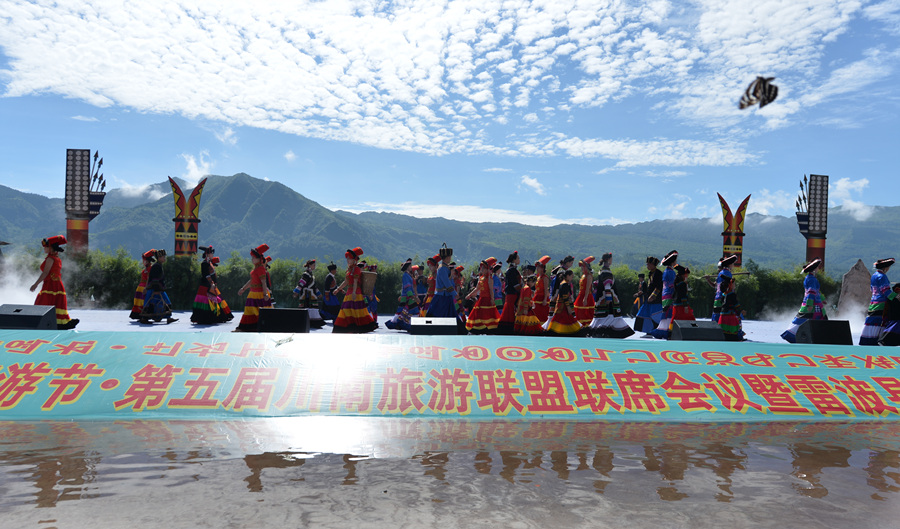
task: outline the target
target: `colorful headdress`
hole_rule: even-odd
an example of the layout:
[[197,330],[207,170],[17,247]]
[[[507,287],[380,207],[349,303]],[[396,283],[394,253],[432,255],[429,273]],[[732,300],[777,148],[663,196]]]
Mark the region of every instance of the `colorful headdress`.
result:
[[255,248],[250,250],[251,255],[253,255],[261,259],[265,259],[265,252],[269,250],[269,246],[265,244],[262,244]]
[[567,263],[574,263],[575,259],[573,256],[569,255],[560,261],[560,265],[564,265]]
[[330,270],[328,271],[333,272],[337,270],[337,265],[333,262],[332,262],[328,265],[327,266],[327,270]]
[[209,261],[213,266],[217,266],[219,264],[220,260],[220,258],[216,256],[212,257]]
[[678,255],[677,251],[673,250],[665,255],[661,262],[662,262],[663,266],[668,266],[672,265],[677,262]]
[[821,259],[817,258],[809,263],[803,267],[803,272],[805,273],[809,273],[817,269],[821,264]]
[[595,260],[595,256],[588,256],[580,261],[580,264],[583,264],[588,266],[589,267],[591,263]]
[[489,270],[492,270],[497,263],[497,259],[493,257],[490,257],[481,262],[483,263],[487,266]]
[[895,263],[895,258],[887,258],[885,259],[879,259],[874,263],[874,267],[879,270],[882,270],[891,266]]
[[48,238],[42,239],[42,246],[47,247],[47,246],[51,247],[55,250],[60,252],[65,251],[59,246],[67,244],[66,238],[62,235],[57,235]]
[[312,260],[308,260],[304,265],[305,268],[308,268],[316,264],[316,259],[310,259]]
[[677,274],[680,275],[690,274],[690,269],[684,266],[680,265],[676,265],[674,268]]
[[737,255],[731,255],[722,258],[717,265],[722,268],[732,265],[737,261]]
[[361,247],[356,247],[352,249],[348,249],[345,253],[345,258],[353,258],[358,259],[365,253]]
[[601,257],[601,261],[606,262],[611,260],[613,256],[612,252],[606,252],[608,253],[604,253]]
[[156,255],[156,250],[154,249],[150,249],[142,254],[142,258],[147,260],[150,261],[154,260]]
[[660,260],[654,256],[648,256],[646,259],[646,263],[649,264],[656,266],[660,264]]
[[401,265],[400,270],[403,272],[407,271],[412,265],[412,261],[410,257]]
[[466,268],[462,265],[458,265],[460,266],[456,266],[454,270],[456,270],[460,275],[465,269]]
[[525,266],[525,270],[527,274],[532,275],[536,272],[536,266],[533,264],[529,264]]
[[547,262],[548,264],[551,259],[549,255],[544,255],[535,262],[545,267],[546,269]]
[[168,254],[167,253],[165,249],[157,249],[155,253],[157,259],[164,257]]
[[439,257],[441,260],[446,257],[448,256],[452,256],[453,252],[452,248],[448,248],[446,244],[447,243],[443,243],[441,248],[439,250]]
[[518,257],[518,253],[519,252],[515,251],[510,254],[509,255],[506,261],[507,263],[511,263],[515,261]]
[[203,258],[205,258],[209,255],[211,255],[215,253],[215,248],[211,245],[205,247],[203,246],[198,246],[198,250],[199,249],[204,252],[203,253]]
[[427,258],[427,262],[436,265],[441,261],[441,257],[438,255],[436,255],[431,257]]

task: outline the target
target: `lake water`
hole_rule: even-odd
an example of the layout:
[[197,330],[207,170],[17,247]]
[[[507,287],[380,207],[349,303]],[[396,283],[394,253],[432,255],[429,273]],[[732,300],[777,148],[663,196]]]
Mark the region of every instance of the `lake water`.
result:
[[[0,528],[39,529],[137,527],[156,529],[220,527],[467,527],[536,528],[553,527],[740,528],[747,527],[900,528],[900,424],[891,422],[710,424],[492,420],[482,421],[406,418],[304,417],[221,421],[0,422]],[[74,310],[87,329],[133,327],[117,315]],[[748,332],[764,342],[777,337],[784,324],[747,322]],[[139,329],[166,330],[162,325]]]

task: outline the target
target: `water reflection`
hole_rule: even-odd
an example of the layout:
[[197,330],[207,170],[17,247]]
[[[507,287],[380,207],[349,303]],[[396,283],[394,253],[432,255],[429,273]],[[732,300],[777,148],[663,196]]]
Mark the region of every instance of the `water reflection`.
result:
[[648,493],[667,503],[690,499],[726,503],[788,493],[817,500],[830,495],[857,497],[861,491],[873,501],[893,500],[900,487],[900,427],[892,424],[781,424],[737,425],[629,424],[550,421],[535,423],[504,421],[429,421],[397,419],[355,424],[362,440],[336,447],[353,449],[337,453],[299,435],[279,436],[286,428],[252,421],[228,423],[176,421],[137,421],[121,423],[0,423],[0,490],[12,491],[0,498],[0,508],[26,504],[47,509],[71,500],[86,500],[119,493],[127,480],[158,479],[161,486],[176,486],[209,478],[210,464],[241,460],[245,471],[227,473],[245,492],[262,493],[305,481],[324,486],[369,487],[387,482],[419,481],[436,487],[432,501],[444,501],[439,488],[494,487],[493,477],[514,487],[548,487],[563,497],[567,490],[583,490],[599,496]]

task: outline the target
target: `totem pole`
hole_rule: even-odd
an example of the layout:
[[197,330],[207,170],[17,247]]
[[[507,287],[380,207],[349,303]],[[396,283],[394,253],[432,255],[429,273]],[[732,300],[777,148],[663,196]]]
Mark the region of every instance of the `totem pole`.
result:
[[105,179],[99,171],[103,164],[103,158],[99,158],[99,153],[95,151],[92,161],[90,150],[84,149],[67,149],[65,206],[67,223],[67,236],[68,246],[74,253],[83,255],[88,251],[89,237],[89,222],[99,214],[105,195]]
[[807,239],[806,263],[816,259],[821,259],[820,269],[825,270],[825,251],[827,227],[828,203],[828,175],[810,174],[808,180],[806,174],[800,184],[800,193],[796,202],[796,215],[800,233]]
[[742,267],[742,242],[745,234],[743,230],[746,213],[750,195],[746,197],[737,210],[736,214],[733,215],[728,205],[723,197],[717,193],[722,210],[724,223],[723,240],[723,257],[733,255],[737,256],[735,267]]
[[169,182],[173,191],[176,215],[173,219],[175,223],[175,248],[174,257],[189,256],[196,255],[198,244],[199,205],[202,191],[206,182],[205,178],[194,188],[186,202],[183,192],[175,181],[169,176]]

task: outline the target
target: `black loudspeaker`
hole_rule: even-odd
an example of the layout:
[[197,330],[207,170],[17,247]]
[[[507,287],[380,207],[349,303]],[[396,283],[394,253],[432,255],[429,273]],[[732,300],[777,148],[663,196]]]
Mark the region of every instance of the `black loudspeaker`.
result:
[[716,322],[705,320],[674,320],[670,340],[697,341],[725,341],[724,332]]
[[308,310],[299,308],[261,308],[259,319],[259,332],[284,333],[310,333],[310,322]]
[[457,319],[450,317],[414,317],[410,318],[410,334],[417,335],[454,335],[458,334],[457,329]]
[[55,306],[47,305],[17,305],[5,304],[0,306],[0,329],[56,330],[58,329],[56,319]]
[[849,321],[841,320],[806,320],[800,326],[796,334],[796,343],[819,344],[848,345],[853,345],[853,341],[850,328]]

